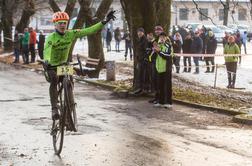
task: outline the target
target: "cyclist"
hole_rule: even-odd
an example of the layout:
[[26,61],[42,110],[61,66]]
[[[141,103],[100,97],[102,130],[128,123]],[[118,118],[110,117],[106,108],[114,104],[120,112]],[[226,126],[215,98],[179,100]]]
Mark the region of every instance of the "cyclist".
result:
[[[53,22],[55,26],[55,32],[52,33],[46,38],[44,52],[44,59],[47,65],[44,66],[54,66],[62,64],[67,62],[69,57],[68,57],[70,50],[72,44],[75,39],[80,38],[84,36],[90,35],[95,33],[103,28],[105,24],[109,22],[110,20],[114,20],[116,18],[114,15],[115,11],[110,11],[107,16],[105,20],[98,23],[92,26],[87,28],[71,30],[67,30],[68,20],[69,22],[69,17],[67,13],[65,12],[58,12],[54,13],[53,18]],[[59,79],[58,75],[57,77],[56,69],[52,69],[48,68],[46,70],[47,79],[50,83],[49,94],[50,92],[50,98],[52,110],[52,119],[55,120],[59,119],[59,114],[57,106],[58,94],[57,90],[57,86]]]

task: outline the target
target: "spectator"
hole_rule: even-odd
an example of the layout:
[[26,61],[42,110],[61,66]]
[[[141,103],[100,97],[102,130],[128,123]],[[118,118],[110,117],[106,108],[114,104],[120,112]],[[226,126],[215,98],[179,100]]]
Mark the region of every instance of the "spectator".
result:
[[125,62],[127,60],[128,52],[129,49],[130,59],[131,61],[133,57],[132,54],[132,48],[131,39],[129,31],[127,31],[126,33],[125,31],[123,38],[121,39],[125,40]]
[[[203,43],[202,48],[202,52],[200,53],[205,54],[206,53],[205,50],[206,52],[206,47],[207,33],[207,29],[203,26],[200,30],[199,34],[200,32],[200,38],[201,38]],[[204,61],[203,60],[203,57],[201,55],[200,60]]]
[[14,51],[15,59],[13,63],[19,63],[20,48],[20,38],[17,30],[15,31],[14,40]]
[[156,54],[156,67],[158,79],[158,91],[157,95],[158,103],[154,105],[158,107],[171,108],[172,106],[172,61],[171,50],[172,46],[170,45],[168,40],[168,36],[163,32],[159,35],[159,38],[158,45],[154,45],[154,50]]
[[[193,38],[192,45],[191,43],[191,48],[192,54],[201,54],[202,52],[203,46],[203,42],[201,38],[199,36],[199,32],[197,31],[196,30],[195,35]],[[196,69],[194,73],[195,74],[199,74],[199,61],[200,57],[198,56],[197,56],[193,57],[193,58],[195,65]]]
[[[148,32],[147,37],[148,42],[146,52],[147,52],[148,60],[149,63],[148,64],[150,85],[151,92],[155,92],[156,88],[155,90],[155,71],[156,73],[155,64],[155,59],[153,57],[153,44],[155,40],[154,37],[153,33],[149,33]],[[152,104],[152,101],[151,102]]]
[[[236,75],[237,67],[238,57],[236,56],[229,56],[225,57],[225,62],[227,71],[228,79],[228,84],[227,88],[235,88]],[[225,45],[224,50],[224,54],[240,54],[240,50],[238,45],[237,45],[235,41],[235,37],[234,36],[230,36],[228,39],[228,43]]]
[[228,42],[228,39],[230,35],[228,32],[225,32],[225,37],[223,39],[223,49]]
[[110,30],[111,29],[107,29],[106,39],[107,51],[107,52],[111,51],[111,44],[112,38],[112,34]]
[[[191,33],[188,33],[183,43],[182,50],[183,48],[183,52],[184,54],[188,54],[192,53],[191,50],[192,38]],[[190,74],[191,70],[191,56],[185,56],[183,57],[184,67],[184,72],[189,72]],[[188,67],[187,64],[187,60],[188,62]]]
[[121,28],[117,27],[114,33],[115,42],[116,42],[115,46],[116,52],[120,52],[120,48],[121,34],[120,29]]
[[[157,104],[158,102],[158,80],[156,66],[156,56],[151,56],[152,68],[152,79],[151,77],[153,87],[152,88],[153,92],[154,90],[155,95],[154,99],[152,99],[148,102],[150,103]],[[163,30],[162,26],[157,25],[154,29],[155,37],[152,43],[154,49],[154,46],[157,46],[159,40],[159,36],[162,32],[163,34]]]
[[[173,42],[173,49],[174,53],[179,53],[179,54],[181,53],[182,45],[181,40],[181,36],[178,32],[175,34],[175,38]],[[175,56],[177,55],[173,56],[173,62],[176,68],[176,73],[179,73],[180,71],[180,56]]]
[[[206,41],[206,53],[209,54],[215,54],[217,47],[217,41],[215,37],[213,32],[211,31],[208,32],[208,37]],[[206,57],[204,58],[206,63],[207,68],[206,73],[212,72],[213,73],[215,69],[215,65],[214,67],[215,63],[213,55],[212,57]],[[211,65],[212,67],[210,72],[210,63],[211,61]]]
[[146,71],[145,64],[146,50],[147,46],[147,42],[148,42],[146,37],[144,33],[145,32],[143,28],[138,28],[137,32],[138,38],[137,49],[138,55],[136,55],[138,73],[137,82],[137,89],[132,93],[137,94],[138,94],[142,93],[145,89],[146,82],[145,81],[145,69]]
[[43,31],[40,31],[39,39],[38,44],[38,51],[40,59],[43,59],[44,43],[45,43],[45,34],[44,36]]
[[29,44],[30,36],[28,30],[28,28],[25,28],[24,31],[24,33],[21,39],[22,43],[22,48],[23,58],[24,64],[29,64]]
[[244,33],[242,37],[242,46],[243,44],[245,54],[247,54],[246,44],[248,39],[247,37],[247,33],[245,30]]
[[34,63],[35,61],[35,55],[36,57],[35,53],[35,50],[36,40],[37,42],[36,37],[36,33],[31,26],[29,29],[30,36],[29,45],[29,50],[31,54],[31,63]]
[[[236,34],[235,42],[238,46],[240,50],[241,53],[242,39],[241,35],[239,31],[239,29]],[[241,64],[241,56],[239,56],[239,64]]]

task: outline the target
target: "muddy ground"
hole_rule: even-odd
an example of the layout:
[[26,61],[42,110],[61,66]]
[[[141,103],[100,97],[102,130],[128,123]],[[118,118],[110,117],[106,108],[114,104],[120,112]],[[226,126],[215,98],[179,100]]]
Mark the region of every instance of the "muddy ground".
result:
[[252,165],[252,127],[238,124],[232,122],[232,117],[203,110],[196,109],[180,105],[174,105],[172,110],[154,108],[151,104],[148,103],[146,98],[138,98],[120,99],[111,95],[111,92],[83,83],[75,83],[75,95],[78,105],[77,110],[79,126],[79,131],[76,133],[67,133],[65,140],[61,158],[54,155],[50,133],[51,120],[50,119],[50,106],[48,92],[48,84],[42,75],[27,70],[15,68],[0,64],[0,110],[1,114],[0,119],[0,165],[7,166],[11,165],[18,166],[32,166],[36,165],[51,166],[81,166],[85,165],[90,166],[181,166],[200,166],[204,165],[211,166],[235,166],[237,165],[248,166]]

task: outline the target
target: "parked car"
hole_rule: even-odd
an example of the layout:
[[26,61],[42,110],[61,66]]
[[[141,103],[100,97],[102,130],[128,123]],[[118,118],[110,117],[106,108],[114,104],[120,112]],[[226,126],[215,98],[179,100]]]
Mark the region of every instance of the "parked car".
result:
[[225,36],[225,35],[224,31],[217,27],[218,26],[212,25],[204,25],[204,27],[208,30],[212,30],[215,36],[218,43],[222,43],[223,39]]
[[188,29],[193,31],[194,32],[198,29],[202,27],[204,25],[200,23],[189,23],[186,25],[186,29],[187,27]]
[[234,34],[236,31],[235,30],[228,27],[224,25],[217,25],[218,28],[225,32],[229,33],[230,34]]

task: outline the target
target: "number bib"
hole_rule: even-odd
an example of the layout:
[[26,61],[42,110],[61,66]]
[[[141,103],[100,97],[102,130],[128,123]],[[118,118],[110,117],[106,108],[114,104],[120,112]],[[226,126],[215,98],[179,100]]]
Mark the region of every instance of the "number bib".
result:
[[57,74],[58,76],[67,75],[73,75],[74,71],[73,73],[74,69],[73,71],[73,66],[58,66],[57,69]]

